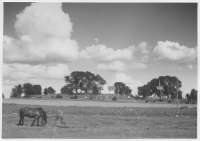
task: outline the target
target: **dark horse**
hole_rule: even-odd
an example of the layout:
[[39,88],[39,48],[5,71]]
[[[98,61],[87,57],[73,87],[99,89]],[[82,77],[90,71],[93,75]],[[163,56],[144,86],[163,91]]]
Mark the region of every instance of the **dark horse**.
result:
[[37,126],[39,126],[39,119],[41,116],[42,120],[41,122],[43,126],[44,125],[47,123],[47,117],[46,113],[41,107],[37,108],[33,108],[25,107],[23,108],[21,108],[19,112],[20,120],[19,119],[19,124],[17,125],[24,125],[24,117],[34,118],[33,123],[32,121],[31,128],[36,120],[37,120]]

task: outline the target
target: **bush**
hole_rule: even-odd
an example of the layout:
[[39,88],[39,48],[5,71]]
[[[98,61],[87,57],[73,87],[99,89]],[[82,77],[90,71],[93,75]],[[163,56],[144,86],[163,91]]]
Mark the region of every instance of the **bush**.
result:
[[90,100],[95,99],[95,96],[91,95],[89,97]]
[[117,97],[115,96],[111,99],[114,101],[118,100],[117,99]]
[[148,102],[148,100],[145,100],[145,102]]
[[153,104],[154,103],[157,101],[153,100]]
[[180,109],[188,109],[188,106],[181,106]]
[[61,95],[56,95],[55,98],[63,98],[63,96]]
[[184,102],[187,104],[189,104],[189,101]]
[[173,101],[169,100],[168,99],[168,103],[171,103]]
[[75,95],[70,98],[72,99],[78,99],[78,97],[79,96]]
[[50,98],[55,98],[53,96]]
[[161,99],[158,100],[161,102],[163,102],[163,100]]

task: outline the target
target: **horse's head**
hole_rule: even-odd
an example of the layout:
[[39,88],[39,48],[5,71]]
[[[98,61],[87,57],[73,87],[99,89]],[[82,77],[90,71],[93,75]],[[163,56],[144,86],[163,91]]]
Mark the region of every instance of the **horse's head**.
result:
[[42,119],[42,123],[41,121],[42,125],[46,125],[47,123],[47,116],[45,111],[43,109]]

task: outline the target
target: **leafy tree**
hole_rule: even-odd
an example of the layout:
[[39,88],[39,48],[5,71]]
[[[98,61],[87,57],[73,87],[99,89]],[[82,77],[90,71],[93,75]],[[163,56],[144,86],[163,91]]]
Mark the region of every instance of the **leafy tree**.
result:
[[85,91],[85,93],[91,92],[97,94],[101,92],[103,85],[107,84],[106,83],[106,81],[99,75],[98,74],[96,75],[90,72],[86,71],[87,72],[77,71],[73,71],[69,76],[65,76],[65,79],[66,85],[61,88],[61,92],[66,93],[72,93],[74,90],[77,94],[78,92],[78,90]]
[[125,86],[125,90],[123,91],[125,91],[125,95],[128,95],[126,96],[131,95],[132,91],[130,88],[131,87]]
[[48,93],[51,94],[55,94],[56,91],[51,87],[48,88]]
[[150,85],[145,85],[141,87],[138,87],[138,94],[139,96],[143,96],[143,98],[145,98],[151,95],[151,90]]
[[173,76],[174,77],[168,76],[160,76],[159,78],[155,78],[151,80],[151,81],[146,84],[149,85],[151,90],[150,95],[153,95],[154,94],[160,97],[161,95],[160,96],[160,92],[157,88],[158,85],[159,87],[159,83],[160,81],[160,85],[164,87],[162,88],[165,89],[161,92],[165,93],[163,94],[169,98],[171,96],[172,98],[176,97],[177,93],[177,90],[182,86],[181,82],[182,83],[177,77]]
[[69,84],[64,86],[63,86],[60,91],[62,92],[60,93],[65,93],[71,95],[69,94],[73,94],[73,87]]
[[42,91],[41,93],[42,89],[41,85],[33,85],[32,90],[33,88],[33,95],[41,95],[42,93]]
[[114,85],[116,87],[115,92],[115,94],[120,94],[122,97],[123,94],[127,95],[131,95],[132,89],[131,91],[130,87],[126,86],[123,82],[115,82]]
[[116,87],[115,92],[115,94],[120,94],[122,96],[124,94],[125,84],[122,82],[115,82],[114,85]]
[[22,87],[20,84],[18,85],[13,88],[12,87],[12,91],[10,97],[21,97],[22,92],[23,94]]
[[187,93],[186,95],[186,99],[189,101],[191,101],[191,98],[190,94]]
[[48,93],[48,89],[46,87],[43,92],[44,95],[47,95]]
[[29,96],[34,94],[33,85],[29,83],[24,83],[23,85],[23,89],[25,96],[29,97],[31,97]]
[[193,89],[192,89],[190,93],[191,100],[195,102],[197,101],[197,90]]

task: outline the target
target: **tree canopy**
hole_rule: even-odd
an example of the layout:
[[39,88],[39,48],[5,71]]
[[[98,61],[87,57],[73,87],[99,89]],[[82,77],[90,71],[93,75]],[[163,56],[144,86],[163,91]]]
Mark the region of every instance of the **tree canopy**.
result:
[[187,92],[186,97],[186,98],[188,101],[189,102],[194,101],[192,102],[197,102],[197,90],[196,89],[192,89],[189,95]]
[[47,87],[49,88],[45,88],[43,92],[44,95],[51,94],[55,94],[56,91],[51,87]]
[[144,97],[155,95],[156,96],[161,97],[161,93],[160,92],[157,88],[158,85],[159,87],[159,83],[160,81],[160,85],[163,86],[163,90],[162,91],[164,95],[162,96],[167,96],[169,99],[169,97],[174,98],[176,98],[177,93],[177,89],[179,91],[178,96],[180,98],[182,98],[182,91],[181,91],[178,89],[182,86],[182,82],[176,77],[174,76],[170,77],[172,76],[160,76],[159,78],[155,78],[153,79],[145,85],[144,86],[138,87],[138,95],[140,95]]
[[103,85],[107,84],[106,83],[106,81],[99,75],[98,74],[96,75],[88,71],[85,72],[81,71],[75,71],[71,73],[71,74],[64,77],[65,79],[66,85],[63,86],[60,91],[62,92],[60,93],[66,93],[70,94],[76,92],[74,93],[78,93],[78,89],[79,90],[82,92],[88,93],[88,92],[92,93],[97,94],[101,93],[102,88],[103,90]]
[[132,89],[131,91],[130,87],[126,86],[125,83],[121,82],[115,82],[114,85],[116,87],[115,92],[115,94],[120,94],[121,96],[124,95],[131,95]]

